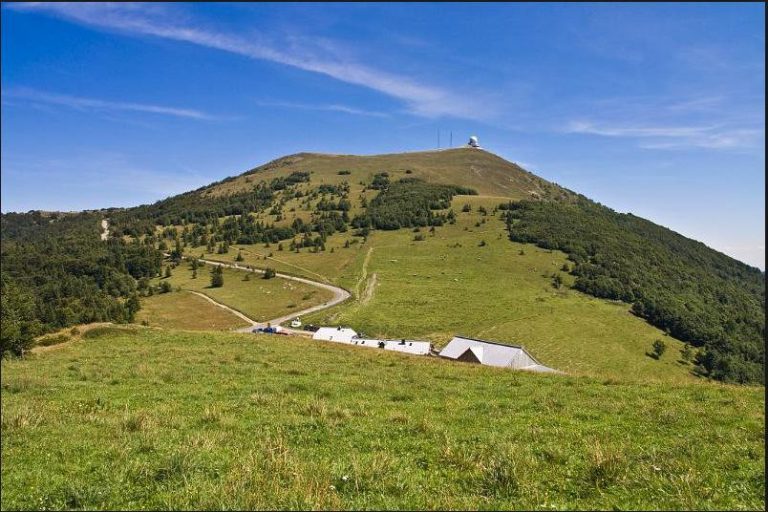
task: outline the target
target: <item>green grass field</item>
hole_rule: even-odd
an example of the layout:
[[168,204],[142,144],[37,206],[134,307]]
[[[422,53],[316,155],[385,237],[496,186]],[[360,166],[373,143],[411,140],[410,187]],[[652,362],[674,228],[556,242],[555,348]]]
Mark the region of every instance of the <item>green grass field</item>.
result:
[[[277,251],[275,245],[234,246],[229,254],[206,257],[232,262],[240,246],[246,263],[259,267],[272,266],[278,270],[340,285],[352,292],[358,299],[306,317],[304,321],[319,324],[346,324],[370,336],[426,338],[441,346],[457,333],[524,345],[543,363],[570,373],[637,381],[654,380],[678,382],[692,380],[691,365],[680,362],[681,343],[629,313],[628,305],[599,299],[568,289],[573,277],[560,269],[567,261],[563,253],[510,242],[498,216],[480,214],[478,210],[481,205],[490,211],[501,202],[498,197],[475,196],[456,196],[452,208],[460,213],[465,204],[471,204],[471,212],[457,214],[457,224],[439,227],[433,236],[424,228],[425,241],[414,241],[414,232],[407,230],[373,232],[366,242],[348,232],[329,236],[326,251],[317,253]],[[655,339],[663,339],[669,348],[659,361],[647,356]],[[552,273],[561,275],[565,286],[559,290],[552,286]],[[346,240],[359,241],[348,248],[343,247]],[[199,256],[200,247],[187,253]]]
[[214,333],[184,333],[142,328],[127,331],[102,327],[67,346],[28,359],[2,361],[2,509],[234,509],[275,508],[389,509],[394,508],[474,509],[764,509],[764,389],[697,383],[689,384],[623,383],[610,379],[537,375],[294,338]]
[[[202,293],[243,313],[250,318],[262,322],[293,311],[298,311],[326,301],[333,297],[331,292],[298,282],[278,278],[270,279],[263,279],[261,274],[226,268],[224,270],[224,286],[220,288],[210,288],[210,274],[211,266],[203,265],[198,270],[197,278],[193,279],[188,262],[182,262],[172,273],[171,277],[167,279],[175,289],[180,286],[182,290],[190,290]],[[179,315],[177,311],[167,311],[163,314]],[[148,321],[153,325],[152,316],[147,316]],[[171,302],[165,305],[173,308],[175,304]],[[157,284],[161,279],[154,279],[152,283]]]
[[247,326],[246,322],[233,314],[188,291],[183,291],[155,295],[142,299],[142,309],[137,313],[135,322],[140,323],[146,322],[149,326],[171,329],[194,330],[229,330]]

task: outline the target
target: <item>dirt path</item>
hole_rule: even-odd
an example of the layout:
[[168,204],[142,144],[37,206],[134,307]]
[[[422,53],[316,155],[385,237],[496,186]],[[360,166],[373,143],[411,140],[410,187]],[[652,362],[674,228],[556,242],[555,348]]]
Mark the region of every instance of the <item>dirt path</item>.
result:
[[[324,303],[279,317],[262,323],[256,322],[237,311],[227,306],[216,301],[208,296],[198,292],[193,292],[204,297],[213,303],[236,314],[236,315],[252,324],[251,326],[237,329],[238,332],[251,332],[255,326],[270,324],[274,326],[298,316],[302,316],[308,314],[328,308],[347,300],[352,294],[342,288],[328,284],[310,280],[305,278],[276,273],[276,277],[295,281],[331,291],[333,295],[332,299]],[[264,274],[263,270],[250,268],[236,264],[231,264],[202,259],[198,259],[199,262],[209,265],[216,266],[221,266],[246,271]],[[291,329],[284,329],[291,334],[302,334],[306,335],[307,331],[299,331]]]
[[374,294],[375,288],[377,284],[377,273],[374,272],[371,276],[371,278],[367,281],[365,289],[361,298],[360,299],[360,304],[363,305],[367,304],[372,298]]
[[360,279],[357,282],[355,290],[355,294],[359,299],[361,295],[361,289],[362,285],[366,282],[367,274],[367,269],[373,249],[371,246],[366,254],[362,267]]
[[252,325],[251,327],[247,327],[247,329],[251,329],[257,322],[251,319],[242,313],[224,304],[220,303],[208,296],[200,292],[189,290],[189,292],[201,297],[205,299],[215,305],[230,312],[231,313]]
[[108,237],[109,233],[109,223],[107,219],[102,219],[101,224],[103,231],[100,236],[102,241],[106,241]]

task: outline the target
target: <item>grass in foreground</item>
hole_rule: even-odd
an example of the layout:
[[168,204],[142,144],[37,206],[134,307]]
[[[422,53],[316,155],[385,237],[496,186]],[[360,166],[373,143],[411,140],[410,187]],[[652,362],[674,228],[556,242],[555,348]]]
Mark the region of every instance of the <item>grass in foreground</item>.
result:
[[2,361],[2,508],[190,509],[255,508],[401,508],[762,509],[764,505],[764,389],[705,384],[624,384],[611,380],[535,375],[291,338],[215,333],[182,333],[143,329],[127,332],[109,329],[95,330],[69,346],[24,361]]

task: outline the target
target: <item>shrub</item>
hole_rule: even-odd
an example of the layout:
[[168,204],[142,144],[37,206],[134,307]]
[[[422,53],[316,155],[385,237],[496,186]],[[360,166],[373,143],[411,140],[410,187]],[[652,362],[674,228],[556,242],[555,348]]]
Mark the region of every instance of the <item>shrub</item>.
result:
[[264,272],[263,277],[265,279],[271,279],[275,277],[276,276],[276,272],[273,268],[269,267],[267,267]]
[[660,339],[656,339],[653,343],[652,347],[653,351],[653,355],[657,360],[663,355],[666,350],[666,345],[664,341]]

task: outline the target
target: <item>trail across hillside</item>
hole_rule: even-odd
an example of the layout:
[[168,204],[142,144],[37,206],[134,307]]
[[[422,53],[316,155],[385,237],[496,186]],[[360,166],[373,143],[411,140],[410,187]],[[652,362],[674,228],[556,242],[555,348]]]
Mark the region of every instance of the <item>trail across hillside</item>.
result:
[[109,233],[109,224],[108,219],[102,219],[101,224],[103,231],[100,236],[102,241],[106,241],[108,237]]
[[[329,308],[344,301],[352,295],[342,288],[328,284],[310,280],[305,278],[276,273],[276,277],[295,281],[331,291],[333,295],[332,299],[324,303],[296,312],[292,312],[286,315],[261,323],[255,321],[228,306],[218,302],[204,294],[200,294],[219,306],[231,311],[239,317],[252,323],[251,326],[236,330],[239,332],[251,332],[253,328],[259,325],[265,325],[269,323],[275,326],[293,318]],[[209,265],[216,266],[221,266],[246,271],[264,274],[263,270],[250,268],[236,264],[231,264],[202,259],[198,259],[199,262]],[[306,334],[306,332],[286,329],[289,332],[296,334]]]

